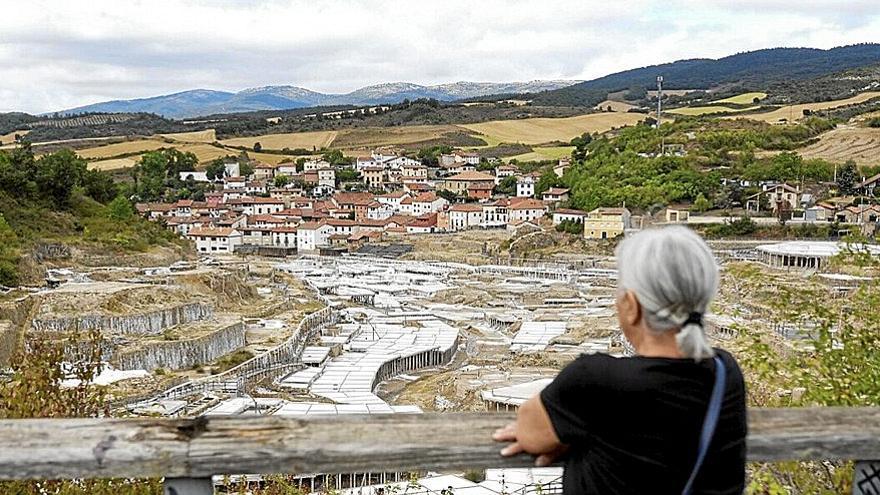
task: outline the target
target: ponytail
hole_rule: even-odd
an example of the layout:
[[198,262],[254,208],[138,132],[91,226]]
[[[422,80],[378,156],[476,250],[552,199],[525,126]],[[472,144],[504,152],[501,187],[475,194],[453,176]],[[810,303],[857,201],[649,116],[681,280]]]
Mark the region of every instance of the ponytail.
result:
[[708,358],[713,357],[715,353],[709,344],[705,335],[703,328],[700,324],[693,322],[687,322],[675,335],[677,346],[684,357],[693,359],[697,361]]

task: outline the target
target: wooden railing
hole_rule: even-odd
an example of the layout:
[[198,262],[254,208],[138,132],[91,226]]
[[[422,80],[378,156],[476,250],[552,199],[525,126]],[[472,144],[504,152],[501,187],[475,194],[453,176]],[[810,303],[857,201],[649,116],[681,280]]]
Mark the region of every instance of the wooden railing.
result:
[[[167,492],[182,495],[212,493],[211,475],[245,473],[336,473],[474,469],[531,466],[533,461],[527,454],[512,458],[499,457],[499,446],[489,439],[494,430],[514,418],[510,413],[456,413],[446,414],[335,416],[300,419],[281,417],[219,417],[188,419],[37,419],[0,421],[0,479],[37,479],[165,477]],[[877,494],[880,482],[880,442],[880,408],[793,408],[789,409],[753,409],[749,411],[748,457],[750,461],[811,460],[857,460],[853,493]]]

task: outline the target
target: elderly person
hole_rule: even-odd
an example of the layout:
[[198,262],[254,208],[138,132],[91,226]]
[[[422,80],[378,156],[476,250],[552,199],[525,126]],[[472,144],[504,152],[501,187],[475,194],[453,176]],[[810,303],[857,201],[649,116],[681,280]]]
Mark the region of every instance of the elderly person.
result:
[[746,418],[744,379],[734,358],[726,351],[710,347],[703,329],[703,318],[717,290],[718,269],[711,251],[699,236],[684,226],[645,230],[623,241],[617,251],[619,285],[616,306],[621,329],[637,355],[618,359],[605,354],[582,355],[564,369],[539,395],[525,402],[518,412],[516,422],[495,432],[495,441],[510,442],[501,452],[505,457],[523,452],[537,456],[536,465],[545,466],[558,460],[564,463],[564,494],[677,494],[688,493],[741,494],[744,489]]

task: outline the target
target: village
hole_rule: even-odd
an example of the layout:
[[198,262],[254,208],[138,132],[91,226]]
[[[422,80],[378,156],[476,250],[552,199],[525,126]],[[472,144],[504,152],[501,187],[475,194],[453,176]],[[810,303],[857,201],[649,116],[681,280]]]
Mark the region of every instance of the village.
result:
[[[555,186],[536,192],[541,172],[522,173],[514,163],[482,167],[479,154],[461,151],[439,155],[437,166],[430,167],[398,151],[379,149],[367,156],[356,157],[351,165],[335,165],[317,157],[276,165],[254,162],[252,175],[242,176],[239,161],[226,161],[223,176],[210,180],[205,172],[180,172],[180,179],[214,184],[214,190],[205,193],[203,202],[185,198],[172,203],[137,203],[138,213],[193,241],[199,254],[243,253],[282,256],[292,254],[327,254],[359,250],[364,244],[393,240],[399,234],[422,234],[495,229],[518,235],[555,227],[592,239],[611,239],[654,224],[681,223],[699,225],[728,222],[747,215],[758,225],[797,224],[834,225],[841,233],[856,232],[873,237],[880,214],[880,204],[855,204],[852,196],[822,198],[798,185],[769,181],[753,184],[741,180],[740,187],[760,187],[760,191],[745,199],[738,212],[696,211],[693,204],[671,205],[659,211],[635,215],[624,204],[585,211],[569,208],[569,189]],[[857,192],[870,198],[880,179],[880,175],[865,179],[855,186]],[[560,179],[570,166],[570,160],[566,158],[548,168]],[[343,184],[336,176],[343,169],[356,179]]]

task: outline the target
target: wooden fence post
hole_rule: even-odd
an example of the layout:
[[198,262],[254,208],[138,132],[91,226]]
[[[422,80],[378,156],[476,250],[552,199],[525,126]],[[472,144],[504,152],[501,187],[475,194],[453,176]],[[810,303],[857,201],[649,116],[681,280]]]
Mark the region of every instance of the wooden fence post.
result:
[[163,491],[164,495],[213,495],[214,492],[212,478],[208,477],[206,478],[166,478],[164,481],[164,487]]

